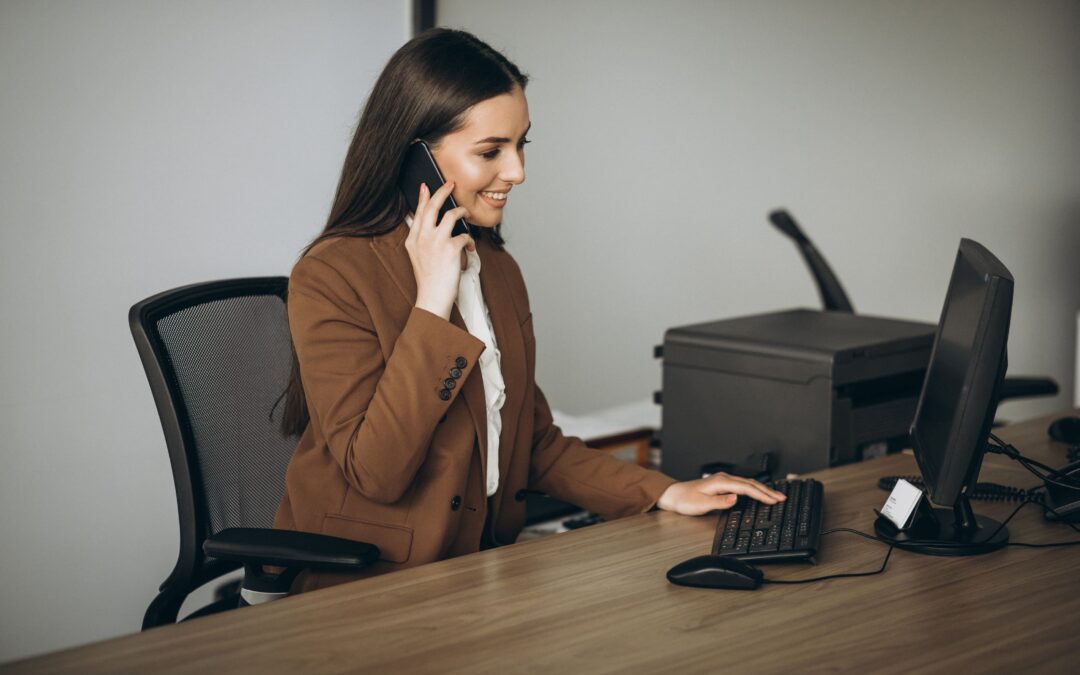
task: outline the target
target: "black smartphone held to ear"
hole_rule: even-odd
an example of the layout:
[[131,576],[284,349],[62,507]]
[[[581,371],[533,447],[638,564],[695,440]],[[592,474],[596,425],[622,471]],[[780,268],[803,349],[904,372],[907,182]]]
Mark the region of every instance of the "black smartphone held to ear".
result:
[[[407,153],[401,176],[400,187],[411,211],[415,213],[418,207],[421,184],[426,184],[431,194],[435,193],[445,182],[425,141],[417,139],[411,143]],[[440,222],[448,210],[458,207],[452,195],[448,195],[439,212],[436,222]],[[469,233],[469,229],[464,219],[459,218],[454,225],[452,236]]]

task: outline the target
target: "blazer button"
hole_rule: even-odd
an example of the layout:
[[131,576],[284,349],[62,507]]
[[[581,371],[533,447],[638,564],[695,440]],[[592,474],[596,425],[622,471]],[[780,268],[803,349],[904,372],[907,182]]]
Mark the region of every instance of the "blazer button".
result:
[[525,501],[527,496],[527,489],[520,489],[515,495],[515,500],[519,502]]
[[451,397],[451,393],[448,389],[444,389],[439,392],[439,396],[442,401],[448,401]]
[[450,374],[452,378],[456,379],[460,379],[462,372],[460,368],[455,367],[450,370]]
[[450,378],[444,379],[444,387],[448,390],[453,390],[456,386],[456,380]]
[[451,499],[450,506],[451,504],[451,509],[455,511],[459,509],[461,505],[462,501],[461,496],[455,496]]
[[455,364],[458,369],[464,369],[468,364],[467,360],[463,357],[460,356],[456,358]]

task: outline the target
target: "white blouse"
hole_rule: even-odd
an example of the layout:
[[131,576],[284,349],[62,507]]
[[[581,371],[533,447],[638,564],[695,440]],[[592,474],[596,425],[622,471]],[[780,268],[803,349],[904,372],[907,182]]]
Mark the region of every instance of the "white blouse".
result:
[[[495,335],[488,308],[483,298],[479,277],[481,262],[477,252],[466,250],[467,266],[461,274],[456,302],[469,333],[482,341],[486,347],[479,359],[485,396],[487,427],[487,460],[486,493],[490,497],[497,491],[499,482],[499,449],[502,424],[501,410],[505,402],[505,384],[501,370],[501,353],[497,346]],[[406,216],[407,226],[412,227],[412,217]]]

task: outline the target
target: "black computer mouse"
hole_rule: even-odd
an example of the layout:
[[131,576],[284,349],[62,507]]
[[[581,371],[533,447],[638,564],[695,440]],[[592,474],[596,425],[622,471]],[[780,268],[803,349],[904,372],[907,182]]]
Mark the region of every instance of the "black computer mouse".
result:
[[674,584],[695,587],[725,589],[752,590],[757,589],[763,581],[763,573],[751,564],[727,556],[703,555],[683,561],[670,569],[667,573],[668,581]]
[[1080,417],[1071,416],[1057,419],[1052,423],[1048,429],[1048,434],[1052,439],[1072,445],[1080,445]]

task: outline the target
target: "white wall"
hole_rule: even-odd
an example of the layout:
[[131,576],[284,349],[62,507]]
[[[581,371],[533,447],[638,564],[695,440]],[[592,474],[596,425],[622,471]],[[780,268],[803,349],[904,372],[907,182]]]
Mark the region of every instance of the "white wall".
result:
[[794,247],[766,223],[765,214],[776,206],[788,206],[835,268],[859,312],[937,322],[958,241],[964,235],[984,243],[1012,269],[1017,281],[1010,352],[1012,374],[1050,374],[1064,386],[1059,398],[1002,406],[1003,417],[1016,419],[1069,406],[1073,399],[1077,308],[1080,298],[1080,3],[1065,1],[968,0],[907,2],[868,0],[776,2],[440,0],[439,23],[472,31],[504,51],[533,77],[528,92],[533,123],[526,184],[515,190],[507,210],[506,235],[529,283],[538,337],[538,378],[553,405],[574,413],[649,396],[660,384],[660,367],[649,355],[668,327],[794,306],[819,306],[815,289]]
[[217,278],[287,273],[298,253],[323,224],[357,112],[387,58],[406,39],[408,2],[393,0],[294,2],[42,2],[0,3],[0,386],[3,467],[0,477],[0,661],[139,630],[142,613],[175,561],[178,539],[175,500],[162,432],[127,325],[127,310],[134,302],[169,287]]

